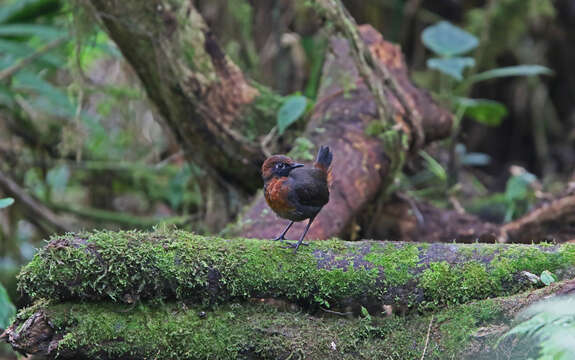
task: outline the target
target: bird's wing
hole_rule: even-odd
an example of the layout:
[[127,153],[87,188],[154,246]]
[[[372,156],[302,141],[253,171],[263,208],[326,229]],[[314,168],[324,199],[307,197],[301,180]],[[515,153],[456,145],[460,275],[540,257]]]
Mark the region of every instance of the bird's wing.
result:
[[326,175],[323,171],[316,169],[305,169],[303,168],[294,170],[290,175],[293,179],[293,187],[298,200],[302,205],[311,206],[324,206],[329,200],[329,192],[327,182]]

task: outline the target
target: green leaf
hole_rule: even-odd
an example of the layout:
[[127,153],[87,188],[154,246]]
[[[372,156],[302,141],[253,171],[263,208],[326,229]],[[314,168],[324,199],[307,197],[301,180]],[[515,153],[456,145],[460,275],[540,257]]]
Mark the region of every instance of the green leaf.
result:
[[0,36],[37,36],[41,38],[48,39],[54,39],[66,35],[66,32],[56,27],[43,25],[28,24],[24,23],[25,24],[12,24],[0,25]]
[[528,172],[525,172],[524,174],[512,176],[507,182],[506,186],[505,197],[507,201],[512,202],[518,200],[526,199],[529,194],[530,188],[530,184],[536,181],[536,176]]
[[[1,67],[6,67],[11,65],[21,58],[28,56],[35,52],[36,50],[25,43],[17,40],[0,39],[0,52],[5,55],[2,59]],[[64,57],[51,53],[46,53],[39,57],[36,61],[37,62],[55,67],[61,67],[64,63]]]
[[481,99],[457,98],[455,103],[465,108],[464,115],[469,117],[482,124],[488,126],[499,126],[504,118],[508,113],[507,109],[504,104],[498,102],[493,100]]
[[540,276],[541,282],[547,286],[551,284],[552,283],[557,281],[555,276],[554,275],[554,274],[547,270],[544,270],[541,274]]
[[1,84],[0,85],[0,105],[3,105],[9,107],[13,106],[14,102],[14,95],[10,89],[5,86]]
[[6,329],[9,325],[16,313],[16,309],[10,300],[4,287],[0,282],[0,329]]
[[10,198],[6,198],[0,199],[0,209],[5,208],[12,205],[14,203],[14,199],[9,197]]
[[57,193],[62,192],[66,189],[70,175],[70,171],[68,165],[63,165],[50,169],[47,174],[46,179],[47,184],[51,187],[52,191],[57,192]]
[[428,68],[437,70],[460,81],[463,79],[463,72],[467,67],[471,67],[475,66],[475,60],[470,57],[455,57],[451,58],[434,58],[428,59],[426,64]]
[[474,166],[484,166],[488,165],[491,161],[491,159],[489,155],[484,153],[467,153],[462,157],[461,162],[463,165]]
[[478,39],[473,35],[450,23],[445,21],[442,21],[425,29],[422,34],[422,40],[425,46],[440,56],[449,57],[463,54],[468,52],[477,47],[479,43]]
[[517,76],[527,76],[548,75],[552,75],[553,71],[546,67],[538,65],[517,65],[519,66],[514,66],[499,68],[483,72],[472,76],[467,79],[468,85],[482,81],[488,80],[496,78],[508,77]]
[[424,151],[423,150],[418,153],[425,159],[426,163],[426,166],[430,172],[431,172],[438,178],[442,181],[446,181],[447,179],[447,173],[440,163],[438,162],[431,156]]
[[69,117],[74,116],[76,109],[65,92],[46,81],[39,76],[29,71],[22,71],[15,76],[15,88],[19,90],[31,90],[36,92],[40,96],[34,97],[28,96],[28,102],[30,103],[36,108],[56,116]]
[[39,17],[44,17],[54,15],[61,9],[62,5],[59,0],[16,0],[9,2],[5,1],[0,8],[0,23],[12,22],[21,21],[19,22],[34,20]]
[[307,104],[307,99],[306,97],[298,95],[288,97],[280,108],[277,115],[277,120],[278,132],[281,136],[287,127],[288,127],[300,118],[305,112]]

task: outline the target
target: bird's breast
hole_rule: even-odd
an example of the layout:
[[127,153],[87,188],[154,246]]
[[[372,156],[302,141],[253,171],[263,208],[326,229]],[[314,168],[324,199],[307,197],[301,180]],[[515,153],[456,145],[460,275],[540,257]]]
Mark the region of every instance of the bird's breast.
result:
[[291,214],[296,210],[296,206],[290,202],[289,197],[290,187],[285,183],[289,178],[282,178],[278,179],[273,179],[268,182],[265,187],[265,198],[268,204],[273,211],[281,217],[289,219],[291,218]]

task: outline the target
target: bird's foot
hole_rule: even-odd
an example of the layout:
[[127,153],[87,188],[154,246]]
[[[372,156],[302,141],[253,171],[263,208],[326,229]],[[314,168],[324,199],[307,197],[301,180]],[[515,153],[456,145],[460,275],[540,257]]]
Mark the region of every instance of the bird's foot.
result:
[[284,246],[284,248],[289,249],[295,249],[294,253],[295,252],[297,252],[297,250],[299,247],[300,246],[308,246],[309,244],[310,243],[300,242],[302,243],[295,242],[293,243],[289,242],[285,242],[286,246]]
[[284,242],[284,240],[286,240],[284,236],[282,235],[277,237],[271,240],[276,241]]

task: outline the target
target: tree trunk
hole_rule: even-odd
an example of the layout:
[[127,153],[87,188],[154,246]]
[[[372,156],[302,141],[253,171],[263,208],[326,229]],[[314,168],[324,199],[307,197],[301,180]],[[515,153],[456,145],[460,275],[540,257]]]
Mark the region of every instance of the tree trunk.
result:
[[[169,5],[129,0],[88,0],[89,6],[140,77],[150,98],[164,118],[167,127],[181,145],[189,159],[206,169],[211,180],[206,182],[208,220],[210,230],[220,229],[254,190],[261,185],[259,168],[265,156],[255,137],[268,133],[274,124],[280,98],[269,91],[246,80],[241,72],[222,51],[192,2],[181,0],[172,1]],[[409,150],[417,150],[423,139],[429,141],[447,136],[451,127],[451,115],[436,106],[426,93],[414,87],[408,79],[407,69],[399,48],[387,42],[371,27],[362,27],[360,39],[352,38],[350,48],[347,40],[335,38],[325,67],[319,99],[303,136],[311,145],[295,154],[309,160],[318,145],[327,144],[333,148],[335,157],[331,203],[320,215],[310,232],[310,238],[327,238],[342,233],[355,214],[391,183]],[[271,237],[284,225],[273,215],[265,215],[266,203],[259,197],[245,213],[239,230],[244,236]],[[352,53],[359,43],[359,48],[368,48],[377,63],[371,64],[377,77],[365,78],[365,65],[356,66]],[[388,107],[384,120],[382,102]],[[352,26],[355,35],[358,31],[354,22]]]
[[218,203],[208,208],[208,227],[214,230],[220,228],[234,215],[247,194],[253,193],[260,183],[259,167],[264,159],[264,154],[255,137],[268,132],[274,125],[275,115],[282,99],[265,88],[249,82],[242,73],[224,53],[192,2],[184,0],[162,3],[133,0],[85,0],[87,6],[113,39],[142,82],[147,94],[162,116],[166,127],[183,149],[188,160],[201,166],[210,180],[204,182],[207,196],[212,195],[206,202]]
[[272,241],[205,237],[184,232],[149,233],[108,231],[56,237],[22,271],[19,277],[19,290],[30,299],[110,301],[132,303],[142,300],[183,300],[210,305],[249,298],[279,298],[314,309],[319,306],[348,311],[359,311],[360,306],[381,311],[383,305],[394,305],[421,310],[514,293],[539,284],[536,275],[545,270],[553,271],[561,279],[572,275],[575,269],[575,245],[537,246],[493,244],[428,244],[363,241],[356,242],[330,241],[314,242],[296,254]]
[[[411,84],[403,57],[398,47],[386,41],[370,26],[360,26],[361,37],[380,66],[386,68],[400,88],[410,108],[405,109],[390,89],[385,92],[393,108],[394,120],[397,126],[390,129],[384,123],[384,119],[378,117],[376,100],[361,77],[351,54],[349,42],[341,38],[332,38],[324,69],[319,98],[303,136],[316,146],[329,145],[334,154],[331,186],[330,201],[319,214],[310,230],[308,238],[323,239],[342,235],[352,219],[392,183],[406,156],[418,149],[412,137],[415,132],[404,126],[410,112],[416,112],[422,115],[422,130],[428,142],[448,136],[451,128],[451,114],[435,105],[429,95]],[[244,213],[239,222],[240,234],[247,237],[274,238],[288,222],[279,219],[269,210],[261,193]],[[308,160],[314,156],[315,147],[294,154],[298,161]],[[305,226],[304,222],[294,224],[289,233],[299,235]]]

